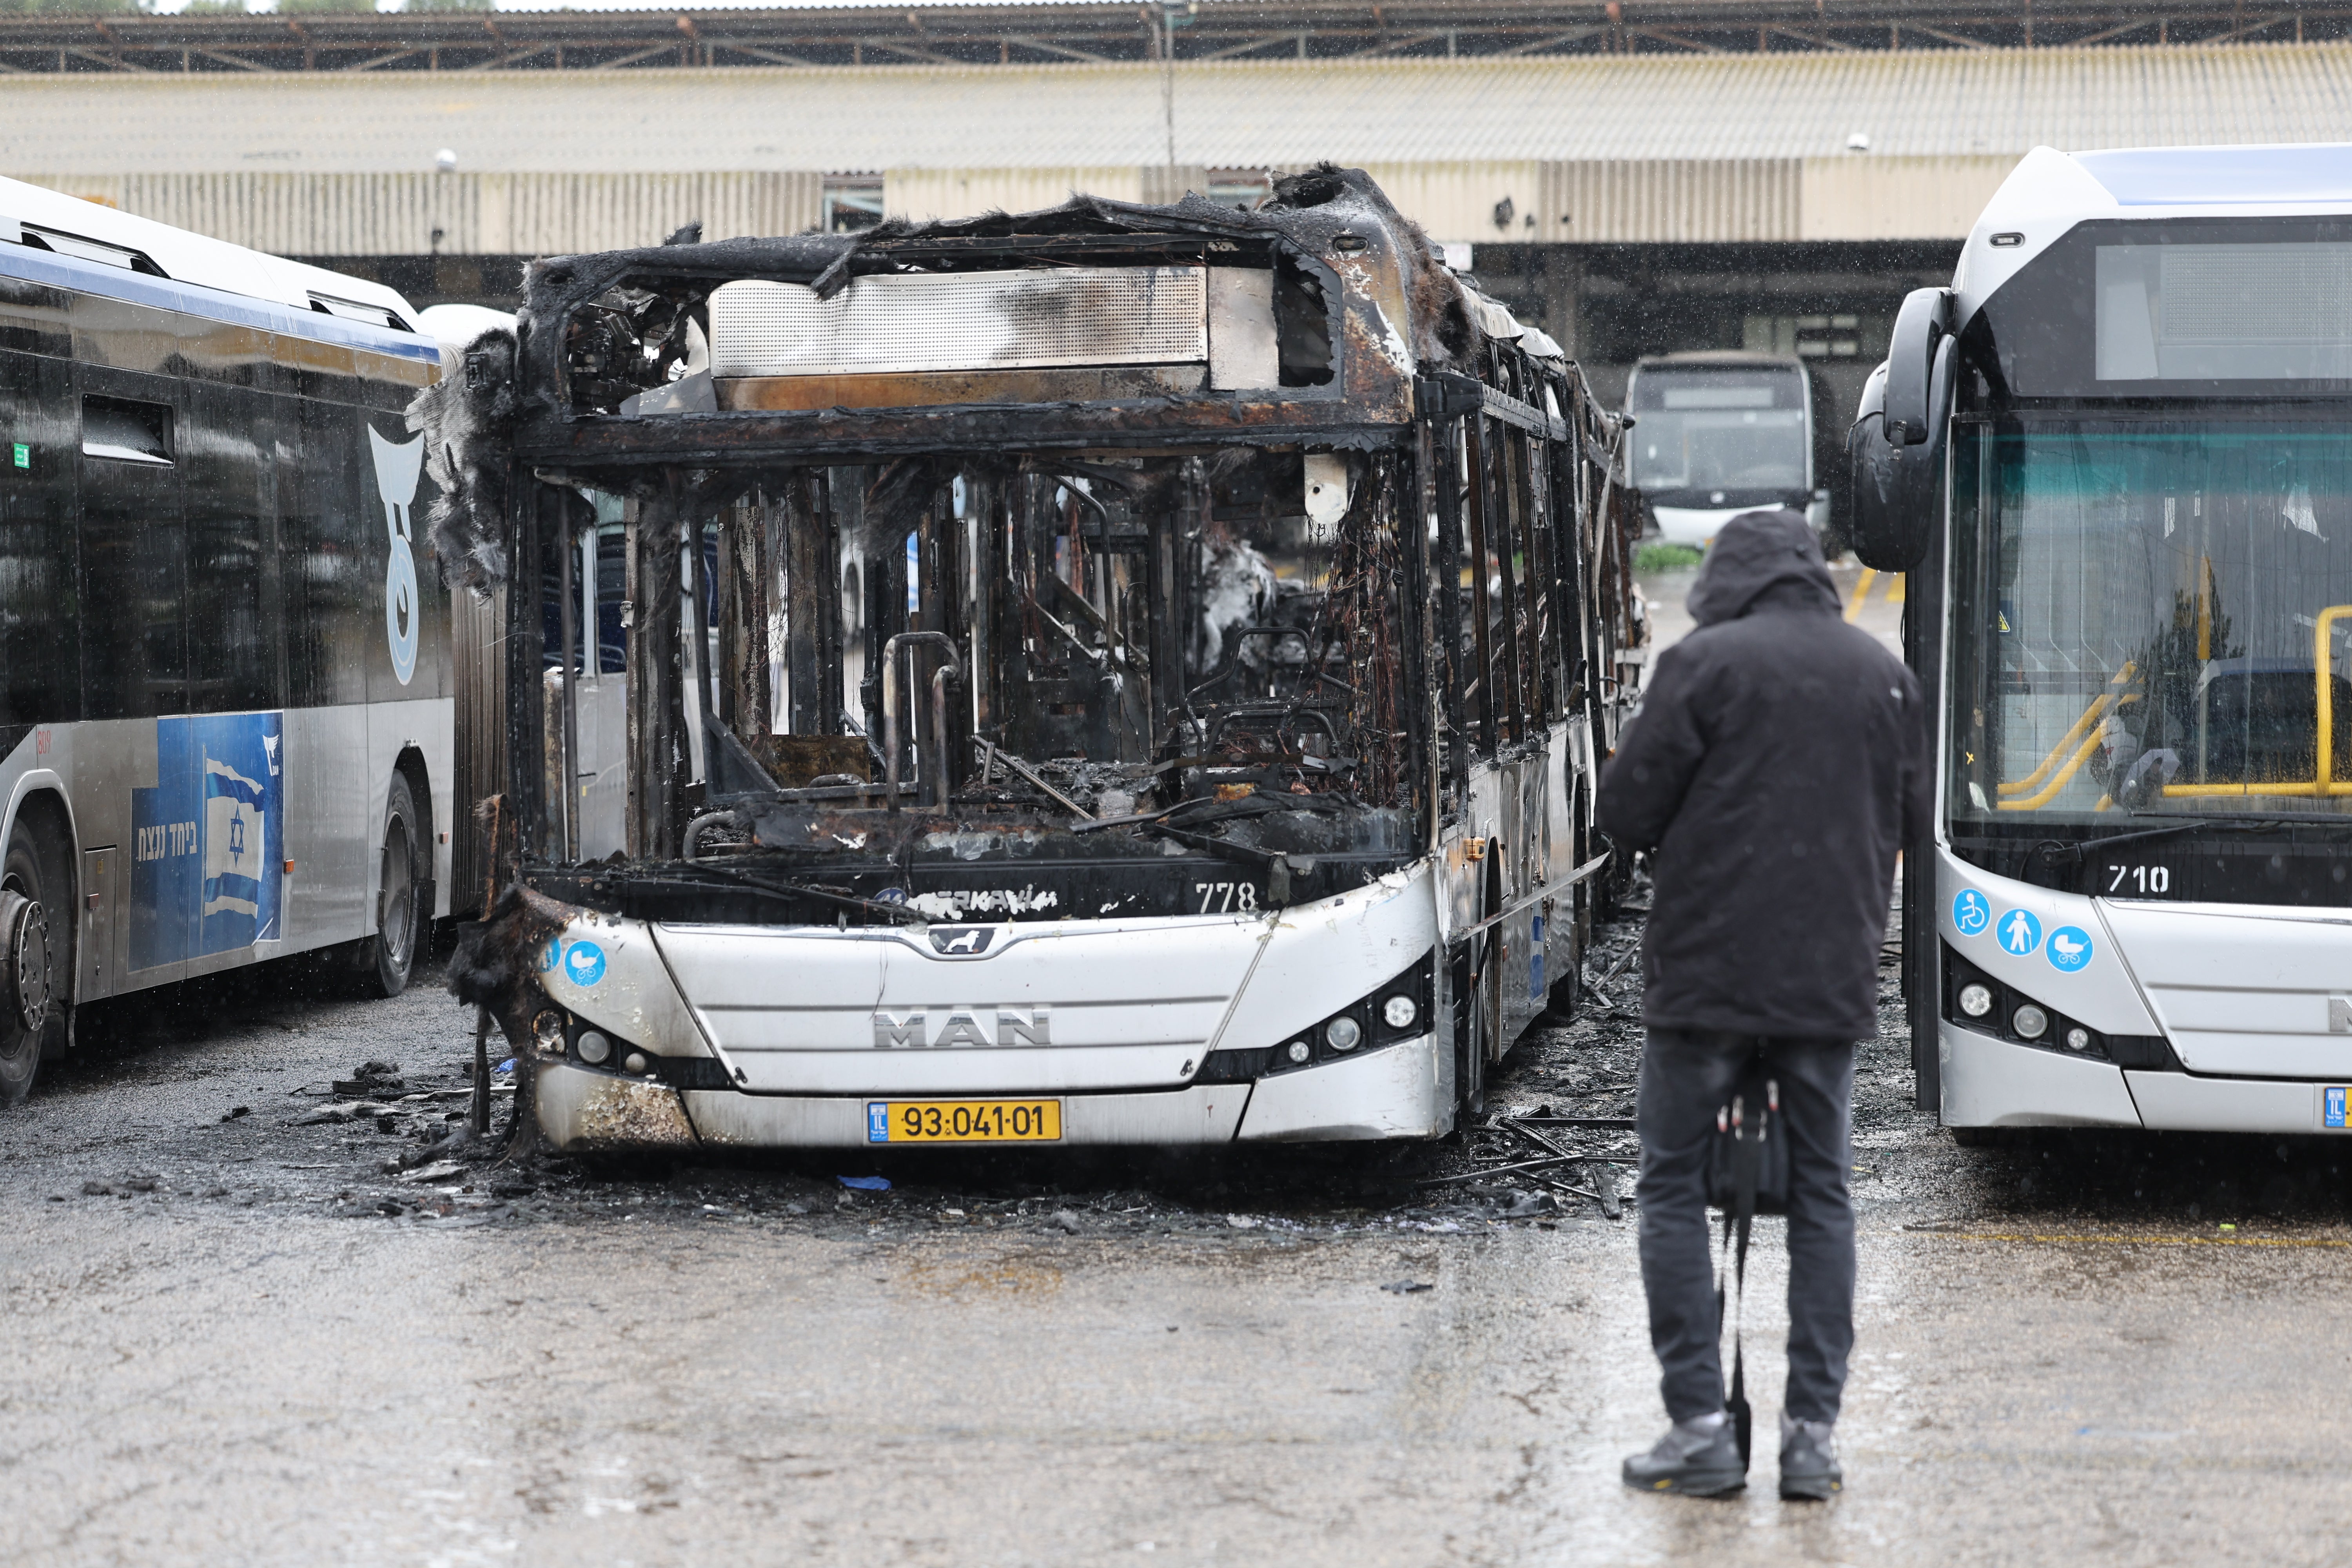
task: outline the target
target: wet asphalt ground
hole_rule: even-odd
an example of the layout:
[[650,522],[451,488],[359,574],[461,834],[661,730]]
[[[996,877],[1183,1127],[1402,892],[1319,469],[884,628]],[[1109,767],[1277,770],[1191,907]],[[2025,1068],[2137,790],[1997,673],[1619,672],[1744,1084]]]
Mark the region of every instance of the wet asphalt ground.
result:
[[[1859,1340],[1841,1434],[1850,1489],[1827,1506],[1779,1503],[1766,1437],[1748,1494],[1715,1503],[1628,1493],[1615,1467],[1660,1428],[1628,1202],[1609,1218],[1590,1164],[1480,1175],[1535,1153],[1525,1134],[1478,1130],[1433,1148],[794,1159],[394,1170],[462,1116],[472,1021],[427,978],[394,1002],[359,1002],[283,970],[151,994],[86,1016],[81,1046],[0,1129],[0,1559],[13,1563],[1556,1564],[2341,1562],[2351,1463],[2352,1145],[2328,1141],[2053,1133],[1965,1151],[1911,1107],[1907,1047],[1889,1037],[1859,1051],[1854,1165],[1862,1252]],[[1570,1019],[1548,1019],[1499,1072],[1488,1112],[1607,1120],[1630,1114],[1640,1023],[1629,962]],[[1778,1222],[1764,1220],[1747,1313],[1759,1435],[1772,1431],[1781,1365]],[[1632,1153],[1622,1130],[1546,1126],[1542,1133],[1596,1161]],[[1639,909],[1605,929],[1586,973],[1606,975],[1639,938]]]
[[[103,1014],[23,1110],[0,1117],[0,1470],[12,1563],[1492,1563],[2341,1562],[2352,1344],[2347,1144],[2319,1141],[2048,1135],[1965,1152],[1910,1108],[1907,1058],[1887,1040],[1861,1051],[1854,1163],[1862,1241],[1860,1338],[1843,1434],[1851,1489],[1827,1507],[1777,1502],[1768,1445],[1747,1496],[1713,1503],[1626,1493],[1614,1467],[1660,1426],[1634,1254],[1634,1215],[1517,1174],[1429,1184],[1528,1156],[1523,1139],[1482,1132],[1432,1149],[805,1160],[474,1168],[414,1182],[383,1169],[461,1110],[470,1020],[428,984],[391,1003],[335,1000],[253,982],[188,986]],[[1606,1117],[1629,1108],[1639,1021],[1626,978],[1523,1043],[1495,1085],[1489,1110]],[[1781,1284],[1774,1223],[1766,1220],[1748,1310],[1759,1431],[1777,1409]],[[399,1086],[337,1092],[366,1060],[397,1064]],[[1622,1132],[1551,1130],[1592,1155],[1631,1152]],[[1633,916],[1608,929],[1596,975],[1638,935]],[[848,1189],[840,1176],[886,1176],[888,1193]]]

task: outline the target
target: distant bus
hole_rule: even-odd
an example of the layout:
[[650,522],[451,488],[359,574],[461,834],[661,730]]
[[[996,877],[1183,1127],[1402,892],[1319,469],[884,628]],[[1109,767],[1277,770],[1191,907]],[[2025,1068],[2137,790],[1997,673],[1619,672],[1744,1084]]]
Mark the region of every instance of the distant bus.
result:
[[1969,1140],[2002,1126],[2066,1125],[2279,1133],[2346,1131],[2352,1075],[2352,145],[2031,153],[2007,179],[1970,232],[1951,287],[1910,295],[1853,428],[1855,550],[1867,566],[1908,571],[1906,654],[1941,707],[1935,842],[1908,858],[1904,942],[1920,1101]]
[[444,353],[398,293],[372,283],[247,250],[13,181],[0,180],[0,1100],[22,1100],[46,1050],[69,1042],[75,1008],[94,1001],[292,952],[346,943],[365,984],[388,995],[405,986],[431,918],[453,908],[452,834],[468,805],[454,745],[453,616],[424,546],[423,440],[405,430],[402,409],[443,371]]
[[1637,363],[1628,380],[1625,408],[1635,423],[1628,440],[1630,484],[1642,493],[1664,541],[1704,548],[1729,518],[1761,508],[1786,507],[1804,512],[1818,535],[1829,525],[1828,492],[1815,489],[1811,376],[1803,362],[1794,358],[1736,352],[1706,352],[1644,358]]

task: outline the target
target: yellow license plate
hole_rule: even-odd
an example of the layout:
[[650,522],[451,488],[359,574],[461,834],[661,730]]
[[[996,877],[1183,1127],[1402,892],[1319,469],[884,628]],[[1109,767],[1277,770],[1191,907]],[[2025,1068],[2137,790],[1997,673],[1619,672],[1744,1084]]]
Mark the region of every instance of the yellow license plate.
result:
[[880,1101],[866,1103],[869,1144],[1026,1142],[1053,1142],[1061,1140],[1062,1106],[1058,1100],[1024,1100]]

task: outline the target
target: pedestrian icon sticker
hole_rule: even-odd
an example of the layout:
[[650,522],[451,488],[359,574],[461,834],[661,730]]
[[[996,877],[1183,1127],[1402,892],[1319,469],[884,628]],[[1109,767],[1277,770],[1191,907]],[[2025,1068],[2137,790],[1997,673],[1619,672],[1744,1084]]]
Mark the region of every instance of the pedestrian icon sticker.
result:
[[2006,952],[2018,956],[2029,955],[2040,946],[2042,933],[2038,919],[2023,910],[2012,910],[2001,917],[1998,929],[1998,939]]
[[2056,929],[2050,934],[2047,954],[2050,964],[2063,973],[2075,973],[2085,967],[2093,956],[2093,944],[2089,936],[2080,928],[2067,926]]
[[1982,893],[1972,889],[1965,889],[1956,896],[1952,908],[1953,924],[1960,935],[1969,936],[1981,934],[1990,923],[1991,912],[1990,902]]

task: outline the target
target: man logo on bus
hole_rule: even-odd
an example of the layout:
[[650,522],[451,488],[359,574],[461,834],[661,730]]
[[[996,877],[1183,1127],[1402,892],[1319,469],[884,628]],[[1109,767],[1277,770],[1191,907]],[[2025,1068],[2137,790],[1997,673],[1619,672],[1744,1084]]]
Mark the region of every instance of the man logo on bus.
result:
[[2018,956],[2029,955],[2036,950],[2042,941],[2042,931],[2038,920],[2029,912],[2022,910],[2014,910],[2001,919],[1999,928],[2000,940],[2006,952]]
[[389,539],[385,607],[387,639],[394,673],[401,685],[409,685],[415,671],[418,645],[419,584],[413,553],[410,514],[424,459],[424,437],[401,445],[388,441],[371,426],[368,429],[380,499],[385,511]]

